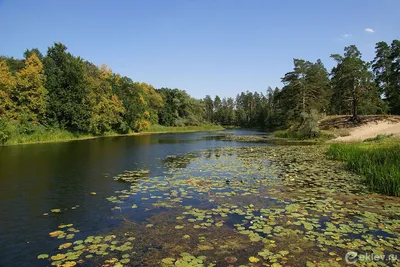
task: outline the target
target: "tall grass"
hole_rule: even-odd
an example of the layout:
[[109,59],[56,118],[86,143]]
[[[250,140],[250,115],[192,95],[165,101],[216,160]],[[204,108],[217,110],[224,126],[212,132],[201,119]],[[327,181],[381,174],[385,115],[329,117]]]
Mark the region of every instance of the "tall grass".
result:
[[7,145],[28,144],[31,143],[56,142],[83,139],[93,138],[94,137],[88,134],[84,134],[72,133],[66,130],[59,129],[55,128],[49,128],[49,129],[37,131],[29,134],[19,134],[18,132],[14,132],[9,140],[4,144]]
[[313,138],[306,136],[300,132],[299,131],[295,131],[288,129],[284,130],[278,130],[273,133],[275,137],[302,140],[309,140],[309,139],[317,141],[324,141],[330,139],[334,137],[334,135],[329,132],[325,131],[318,131]]
[[378,138],[369,142],[354,144],[332,144],[327,153],[328,156],[334,159],[345,161],[349,169],[365,176],[366,182],[372,190],[389,195],[400,196],[400,139],[390,138],[392,139],[382,139]]

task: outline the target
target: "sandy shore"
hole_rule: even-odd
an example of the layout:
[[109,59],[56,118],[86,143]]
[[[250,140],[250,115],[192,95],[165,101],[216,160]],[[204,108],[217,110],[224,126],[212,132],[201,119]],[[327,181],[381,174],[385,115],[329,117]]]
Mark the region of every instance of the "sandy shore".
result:
[[400,122],[393,123],[393,122],[385,120],[386,121],[372,122],[365,125],[350,129],[350,136],[340,137],[331,140],[328,142],[353,142],[362,141],[369,138],[373,138],[379,135],[393,135],[400,136]]

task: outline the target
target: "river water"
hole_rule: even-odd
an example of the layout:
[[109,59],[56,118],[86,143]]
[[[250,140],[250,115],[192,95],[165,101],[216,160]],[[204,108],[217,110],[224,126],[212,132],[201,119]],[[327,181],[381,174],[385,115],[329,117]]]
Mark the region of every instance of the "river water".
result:
[[[123,190],[129,187],[129,184],[117,182],[112,177],[126,170],[138,170],[143,169],[150,170],[152,177],[162,174],[165,169],[163,161],[169,155],[183,155],[187,153],[224,146],[247,146],[252,144],[223,141],[219,140],[219,135],[214,132],[193,133],[160,134],[120,137],[111,137],[80,141],[0,147],[0,266],[45,266],[51,264],[38,261],[37,256],[44,252],[51,253],[55,251],[60,242],[51,238],[48,233],[63,223],[71,223],[81,231],[74,236],[79,238],[113,229],[121,225],[121,219],[110,209],[115,205],[106,200],[117,190]],[[232,130],[236,134],[261,134],[253,131]],[[62,213],[51,213],[50,209],[61,209]]]
[[362,176],[349,172],[343,163],[326,158],[327,145],[286,142],[261,143],[271,138],[239,137],[226,135],[264,135],[256,131],[233,130],[224,133],[216,132],[182,133],[100,138],[92,140],[4,147],[0,149],[0,266],[59,266],[63,267],[82,266],[160,266],[164,267],[183,266],[345,266],[356,261],[363,266],[400,266],[400,203],[397,197],[384,196],[370,191]]

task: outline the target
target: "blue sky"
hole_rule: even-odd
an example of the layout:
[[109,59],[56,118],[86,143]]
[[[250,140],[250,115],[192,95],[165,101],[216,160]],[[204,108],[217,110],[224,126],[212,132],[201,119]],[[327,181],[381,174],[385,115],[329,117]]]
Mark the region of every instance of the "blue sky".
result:
[[320,57],[329,71],[334,63],[329,57],[331,53],[342,53],[345,45],[354,44],[358,46],[366,60],[373,60],[375,43],[382,40],[390,42],[394,39],[400,39],[400,31],[398,20],[400,9],[400,0],[338,0],[334,1],[314,0],[258,0],[122,0],[115,1],[91,0],[70,1],[40,0],[30,1],[20,0],[0,0],[0,54],[21,58],[24,49],[37,47],[44,53],[55,41],[64,43],[70,52],[98,65],[105,63],[116,72],[136,80],[153,84],[156,88],[167,87],[184,89],[193,96],[199,98],[207,95],[233,96],[242,91],[264,91],[269,87],[281,86],[280,78],[292,68],[293,57],[313,61]]

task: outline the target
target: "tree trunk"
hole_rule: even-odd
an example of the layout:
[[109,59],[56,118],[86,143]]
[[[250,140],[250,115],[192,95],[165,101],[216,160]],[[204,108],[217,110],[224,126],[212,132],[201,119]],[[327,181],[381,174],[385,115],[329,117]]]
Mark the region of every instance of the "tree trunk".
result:
[[352,120],[354,121],[358,121],[359,117],[358,119],[358,100],[356,90],[356,86],[353,85],[353,91],[352,108]]

